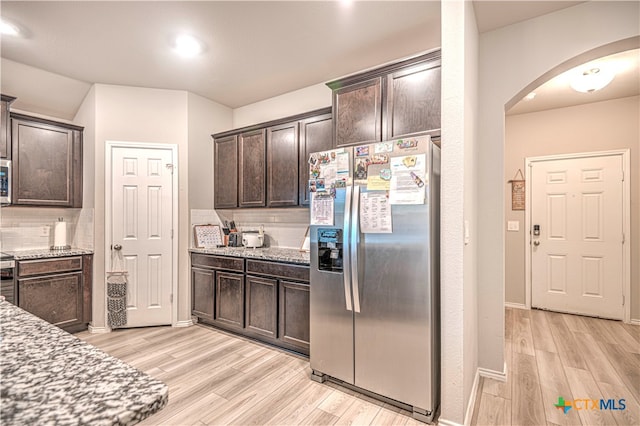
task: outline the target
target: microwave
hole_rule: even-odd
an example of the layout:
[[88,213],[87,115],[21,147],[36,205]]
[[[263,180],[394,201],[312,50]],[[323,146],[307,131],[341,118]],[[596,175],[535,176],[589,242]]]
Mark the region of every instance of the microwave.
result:
[[4,159],[0,159],[0,204],[11,204],[11,161]]

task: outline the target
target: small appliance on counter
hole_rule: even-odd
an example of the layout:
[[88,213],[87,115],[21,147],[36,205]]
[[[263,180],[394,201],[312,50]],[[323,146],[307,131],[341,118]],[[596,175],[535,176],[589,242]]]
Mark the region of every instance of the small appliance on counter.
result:
[[230,232],[228,236],[228,246],[231,247],[242,247],[242,235],[244,235],[240,232]]
[[5,205],[11,204],[11,161],[4,159],[0,159],[0,204]]
[[54,226],[54,244],[49,248],[52,250],[67,250],[71,248],[71,246],[67,244],[67,224],[64,220],[64,218],[60,217]]
[[257,231],[245,231],[242,235],[242,245],[248,248],[259,248],[263,246],[264,242],[264,234],[261,234]]

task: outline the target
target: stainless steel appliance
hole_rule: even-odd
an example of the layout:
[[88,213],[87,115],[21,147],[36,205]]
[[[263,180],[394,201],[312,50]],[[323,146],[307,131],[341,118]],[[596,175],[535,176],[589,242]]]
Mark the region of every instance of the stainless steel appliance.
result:
[[4,296],[7,301],[14,304],[17,304],[16,295],[16,288],[14,272],[15,270],[15,262],[12,256],[4,253],[0,253],[0,295]]
[[0,159],[0,204],[11,204],[11,161],[4,159]]
[[[334,198],[332,225],[311,225],[310,358],[313,379],[321,382],[328,379],[365,391],[413,412],[415,419],[432,422],[439,407],[440,372],[439,229],[440,148],[427,136],[372,145],[345,149],[349,156],[349,178],[343,183],[335,184],[331,192]],[[410,157],[407,168],[420,155],[425,164],[424,175],[410,174],[417,188],[424,188],[422,202],[415,204],[391,204],[391,232],[381,233],[361,232],[361,212],[368,193],[386,194],[371,180],[367,180],[365,164],[387,160],[387,164]],[[389,169],[377,166],[374,178],[379,182],[378,175],[392,180]],[[326,162],[334,153],[312,153],[310,165],[318,158]],[[318,182],[318,172],[310,175],[310,186],[317,190],[317,185],[328,186],[327,182]],[[401,189],[397,180],[387,195],[393,199],[392,191]]]

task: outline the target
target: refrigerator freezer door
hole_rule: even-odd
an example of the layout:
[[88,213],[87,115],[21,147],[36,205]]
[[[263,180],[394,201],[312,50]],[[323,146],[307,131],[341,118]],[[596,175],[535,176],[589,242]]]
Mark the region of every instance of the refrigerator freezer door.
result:
[[[331,227],[323,226],[310,226],[311,257],[310,280],[310,361],[311,367],[315,372],[325,374],[352,384],[354,383],[354,358],[352,298],[349,275],[349,261],[348,254],[343,255],[345,261],[342,272],[329,271],[319,269],[318,251],[318,229],[326,229]],[[348,250],[349,212],[345,212],[345,207],[350,204],[351,187],[349,191],[341,188],[336,190],[336,195],[334,209],[334,228],[342,231],[344,251]]]
[[358,259],[360,312],[355,314],[355,385],[424,410],[432,410],[432,346],[431,325],[430,249],[429,204],[421,205],[394,205],[392,209],[393,234],[360,234],[359,253]]

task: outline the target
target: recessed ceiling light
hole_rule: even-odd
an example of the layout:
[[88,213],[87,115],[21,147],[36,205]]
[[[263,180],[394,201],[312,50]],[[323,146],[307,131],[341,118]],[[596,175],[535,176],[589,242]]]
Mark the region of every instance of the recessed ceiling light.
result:
[[590,93],[601,89],[608,85],[614,79],[614,73],[605,69],[593,67],[582,71],[575,73],[571,79],[570,84],[574,90],[585,93]]
[[20,33],[18,27],[4,19],[2,19],[0,23],[0,31],[2,35],[14,36],[18,36]]
[[201,42],[194,37],[186,34],[183,34],[176,37],[175,42],[174,48],[178,54],[184,57],[195,57],[203,51],[203,46]]
[[534,92],[532,92],[530,93],[524,97],[524,100],[528,101],[532,100],[536,97],[536,93]]

